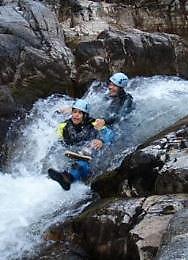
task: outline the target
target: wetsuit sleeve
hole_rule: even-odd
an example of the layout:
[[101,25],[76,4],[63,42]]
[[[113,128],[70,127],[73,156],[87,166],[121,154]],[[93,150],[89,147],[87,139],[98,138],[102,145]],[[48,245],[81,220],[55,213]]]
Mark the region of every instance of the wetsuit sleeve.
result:
[[117,114],[114,113],[110,114],[109,112],[109,114],[105,116],[105,122],[107,125],[111,125],[117,121],[118,121],[119,117]]
[[113,130],[105,126],[100,130],[98,130],[98,136],[97,138],[103,141],[103,143],[107,144],[111,144],[114,140],[114,134]]
[[60,123],[58,126],[56,131],[59,138],[64,138],[63,131],[64,133],[64,129],[67,124],[65,121],[64,123]]
[[96,129],[95,128],[95,120],[93,120],[92,124],[94,128],[93,128],[97,134],[96,138],[101,140],[104,143],[109,144],[113,142],[114,140],[114,131],[110,128],[106,126],[103,126],[100,130]]
[[120,113],[119,113],[121,108],[123,108],[123,113],[127,113],[126,114],[131,112],[133,108],[133,97],[128,93],[127,92],[125,99],[126,100],[124,100],[115,106],[110,108],[109,110],[110,110],[105,116],[105,124],[107,125],[111,125],[118,121],[120,118]]

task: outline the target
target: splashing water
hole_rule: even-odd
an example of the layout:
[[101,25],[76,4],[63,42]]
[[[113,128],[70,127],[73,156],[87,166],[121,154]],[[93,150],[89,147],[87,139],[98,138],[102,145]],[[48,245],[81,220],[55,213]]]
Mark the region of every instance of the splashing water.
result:
[[[77,210],[78,212],[88,205],[91,195],[89,187],[81,183],[73,184],[73,188],[67,192],[63,191],[61,187],[55,182],[47,178],[47,172],[43,168],[44,161],[50,150],[57,141],[55,130],[57,124],[65,119],[56,112],[63,104],[71,106],[72,101],[66,97],[57,97],[53,96],[46,100],[39,100],[34,106],[30,114],[26,119],[25,125],[20,129],[20,133],[15,146],[11,152],[9,164],[7,166],[7,171],[10,174],[0,174],[0,241],[0,260],[11,259],[22,259],[23,255],[31,254],[35,252],[34,248],[42,242],[42,234],[49,225],[59,220],[63,221],[67,216],[72,215],[76,212],[74,205],[83,200],[82,205]],[[59,158],[57,158],[57,161],[49,162],[49,166],[61,165],[63,162],[61,153]]]
[[[129,93],[133,96],[134,104],[134,108],[131,113],[127,114],[126,112],[126,106],[122,109],[119,123],[113,126],[115,134],[117,135],[116,143],[111,148],[110,153],[105,154],[105,158],[101,157],[100,160],[105,163],[105,167],[111,170],[117,167],[121,162],[127,153],[131,152],[137,146],[145,141],[150,137],[158,133],[162,130],[174,123],[179,119],[187,115],[188,103],[188,81],[175,77],[154,76],[149,78],[139,77],[130,80],[126,90]],[[106,108],[101,106],[105,102],[104,99],[106,93],[103,89],[99,99],[95,94],[99,92],[95,90],[93,85],[84,98],[91,104],[93,114],[99,118]],[[97,102],[97,98],[100,103],[98,106]],[[100,168],[104,170],[104,166]]]
[[130,134],[131,143],[138,144],[144,142],[148,138],[174,123],[179,119],[187,115],[188,102],[188,81],[182,80],[178,78],[174,77],[164,77],[157,76],[149,78],[138,78],[132,81],[133,86],[135,84],[138,86],[131,90],[131,94],[133,95],[136,106],[136,108],[128,117],[127,123],[126,120],[124,126]]
[[0,186],[2,187],[0,193],[0,210],[1,214],[0,219],[0,260],[9,259],[21,259],[24,254],[32,253],[32,251],[36,245],[42,244],[42,239],[41,235],[48,226],[51,223],[64,220],[67,215],[72,215],[74,210],[74,206],[79,200],[86,199],[89,195],[89,190],[84,184],[73,184],[74,186],[70,192],[64,192],[58,184],[46,178],[46,176],[32,176],[12,178],[10,175],[0,175]]
[[[63,121],[70,116],[56,113],[59,108],[63,106],[70,106],[74,100],[65,96],[53,96],[47,99],[36,102],[31,112],[26,118],[24,124],[18,130],[19,134],[14,147],[10,146],[9,159],[6,170],[7,174],[0,173],[0,260],[18,259],[22,259],[23,255],[28,255],[35,252],[35,247],[42,242],[42,233],[50,224],[59,220],[63,221],[67,216],[75,214],[75,205],[79,202],[83,200],[82,206],[76,212],[80,212],[89,202],[88,201],[91,197],[90,189],[86,185],[79,183],[73,184],[74,188],[67,192],[63,191],[57,183],[47,178],[47,167],[53,167],[57,169],[63,169],[67,163],[66,159],[62,156],[64,149],[61,144],[57,143],[57,138],[55,130],[59,122]],[[100,158],[105,170],[109,166],[117,166],[121,157],[125,155],[125,150],[133,147],[143,142],[148,138],[170,125],[187,114],[188,106],[188,82],[178,78],[166,77],[136,78],[131,80],[127,89],[134,99],[135,107],[133,111],[128,115],[123,113],[124,109],[122,111],[120,124],[114,126],[119,138],[111,149],[109,160]],[[84,98],[90,102],[93,114],[100,117],[104,111],[103,101],[107,90],[95,92],[92,86]],[[106,110],[108,104],[104,104]],[[15,130],[13,125],[12,129]]]

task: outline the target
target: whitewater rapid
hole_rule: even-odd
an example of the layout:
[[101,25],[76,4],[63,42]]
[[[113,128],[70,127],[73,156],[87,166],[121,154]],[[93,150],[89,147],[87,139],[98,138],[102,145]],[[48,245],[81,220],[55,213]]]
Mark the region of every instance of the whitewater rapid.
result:
[[[14,146],[10,141],[9,146],[9,159],[4,171],[0,176],[0,260],[9,260],[22,259],[23,255],[28,257],[36,252],[38,247],[43,241],[43,232],[53,223],[57,221],[63,221],[66,217],[74,214],[78,214],[88,204],[92,194],[89,187],[81,183],[75,183],[70,191],[64,192],[58,184],[47,177],[47,171],[48,167],[53,167],[59,169],[63,169],[67,162],[63,155],[63,148],[58,142],[55,129],[59,123],[70,117],[67,113],[63,115],[57,112],[61,106],[71,106],[73,100],[67,96],[53,95],[48,98],[39,100],[35,103],[32,110],[26,117],[22,125],[17,129],[18,133]],[[130,80],[128,87],[128,91],[133,96],[134,102],[134,110],[128,115],[122,112],[120,124],[113,126],[119,136],[116,144],[112,147],[114,158],[110,158],[109,164],[117,163],[117,158],[121,157],[123,152],[128,148],[134,147],[186,115],[188,110],[188,82],[176,77],[163,77],[158,76],[149,78],[139,77]],[[103,103],[105,92],[96,94],[92,87],[84,98],[90,102],[92,114],[100,117],[104,108]],[[79,208],[75,208],[79,201],[83,201]],[[13,124],[10,133],[15,130],[16,124]]]

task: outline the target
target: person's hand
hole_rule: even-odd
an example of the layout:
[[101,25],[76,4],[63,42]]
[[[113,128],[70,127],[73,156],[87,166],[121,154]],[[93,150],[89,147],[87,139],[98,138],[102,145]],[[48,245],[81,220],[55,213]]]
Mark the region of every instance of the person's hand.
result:
[[71,107],[63,107],[59,109],[59,112],[62,113],[71,113],[72,109]]
[[94,128],[98,130],[102,129],[105,125],[105,120],[103,119],[96,119],[94,123]]
[[94,139],[93,141],[92,139],[91,146],[91,147],[97,150],[101,149],[103,145],[103,142],[102,141],[98,139]]

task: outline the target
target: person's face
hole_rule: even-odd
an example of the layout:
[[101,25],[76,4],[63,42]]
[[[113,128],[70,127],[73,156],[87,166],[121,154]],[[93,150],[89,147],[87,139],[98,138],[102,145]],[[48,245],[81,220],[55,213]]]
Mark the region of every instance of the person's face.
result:
[[83,118],[84,116],[83,112],[78,109],[74,108],[72,110],[72,120],[73,124],[77,125],[83,122]]
[[109,82],[108,87],[109,91],[109,95],[113,97],[113,96],[117,96],[119,93],[119,87],[118,87],[114,84],[111,82]]

